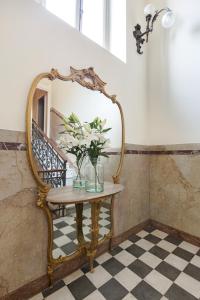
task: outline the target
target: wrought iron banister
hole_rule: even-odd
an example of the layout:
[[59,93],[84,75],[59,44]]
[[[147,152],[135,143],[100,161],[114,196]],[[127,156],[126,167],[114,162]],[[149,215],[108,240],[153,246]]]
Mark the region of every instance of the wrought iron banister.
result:
[[54,144],[38,126],[36,122],[32,119],[32,147],[34,155],[39,164],[41,168],[37,173],[42,177],[43,181],[49,184],[53,187],[57,187],[64,186],[66,182],[67,160],[61,152],[59,148]]

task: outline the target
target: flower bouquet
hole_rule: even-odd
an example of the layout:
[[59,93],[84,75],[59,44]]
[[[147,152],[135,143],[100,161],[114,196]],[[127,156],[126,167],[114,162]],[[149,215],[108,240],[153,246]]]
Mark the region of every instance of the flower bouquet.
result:
[[[72,154],[76,157],[77,173],[77,177],[74,181],[73,186],[79,188],[85,187],[87,192],[99,192],[103,191],[103,165],[100,164],[99,159],[101,156],[108,157],[104,149],[109,146],[110,140],[104,135],[112,128],[105,128],[106,120],[101,120],[98,116],[91,122],[86,122],[82,123],[76,115],[73,112],[69,117],[64,119],[64,124],[61,125],[64,126],[64,130],[60,132],[60,136],[58,140],[58,145],[68,153]],[[84,180],[81,170],[81,168],[86,157],[88,157],[88,162],[85,168],[85,174],[86,180]]]

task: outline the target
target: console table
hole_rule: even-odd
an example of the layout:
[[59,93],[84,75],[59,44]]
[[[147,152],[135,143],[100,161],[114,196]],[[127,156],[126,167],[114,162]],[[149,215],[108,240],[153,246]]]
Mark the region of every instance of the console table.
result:
[[[71,187],[67,187],[55,188],[49,191],[47,195],[46,201],[50,203],[55,204],[62,205],[75,204],[76,212],[77,235],[78,245],[82,252],[89,258],[90,267],[91,273],[93,270],[93,263],[97,250],[98,243],[99,225],[99,215],[102,201],[104,201],[110,197],[111,197],[111,229],[112,227],[112,211],[114,196],[119,193],[123,190],[123,186],[120,184],[116,184],[109,182],[104,182],[104,191],[100,193],[90,193],[83,190],[74,189]],[[83,230],[82,226],[83,216],[83,204],[87,202],[91,204],[91,242],[86,242],[84,238]],[[105,239],[111,239],[112,235],[112,228],[111,232],[105,236]]]

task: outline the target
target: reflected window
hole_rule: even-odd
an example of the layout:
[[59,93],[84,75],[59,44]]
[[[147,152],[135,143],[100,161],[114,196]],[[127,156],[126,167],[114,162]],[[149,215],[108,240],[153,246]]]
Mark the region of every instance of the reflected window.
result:
[[90,39],[108,50],[113,54],[126,63],[126,0],[34,0],[41,4],[52,13],[66,22],[70,25],[78,30]]

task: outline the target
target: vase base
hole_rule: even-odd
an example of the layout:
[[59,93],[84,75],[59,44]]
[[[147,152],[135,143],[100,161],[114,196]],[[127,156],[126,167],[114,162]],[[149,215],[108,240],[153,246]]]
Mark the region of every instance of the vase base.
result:
[[85,180],[75,179],[73,181],[73,188],[76,189],[85,189]]
[[104,186],[103,184],[99,184],[96,186],[91,184],[89,185],[86,184],[85,190],[87,191],[85,192],[95,193],[99,193],[104,191]]

